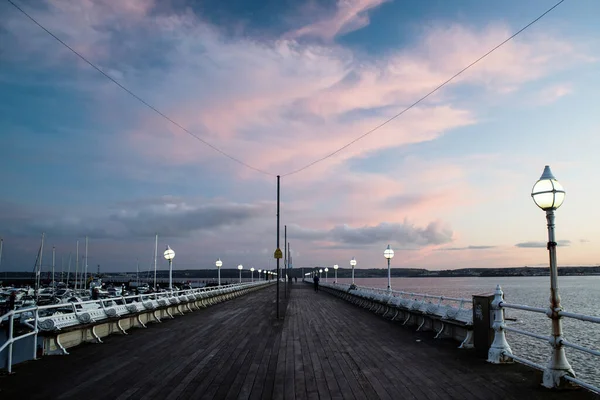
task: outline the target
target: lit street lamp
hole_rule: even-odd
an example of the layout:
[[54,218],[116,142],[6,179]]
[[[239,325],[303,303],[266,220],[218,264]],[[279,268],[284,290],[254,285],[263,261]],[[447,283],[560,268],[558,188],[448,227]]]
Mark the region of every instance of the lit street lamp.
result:
[[337,264],[333,266],[335,273],[335,282],[337,285],[337,271],[339,267]]
[[169,263],[169,290],[172,290],[172,261],[175,255],[175,253],[167,244],[167,247],[164,253],[164,257]]
[[239,272],[239,281],[241,284],[242,280],[242,273],[243,265],[239,264],[237,268],[238,268]]
[[318,273],[319,271],[319,278],[321,278],[322,277],[323,269],[319,269]]
[[352,283],[354,286],[354,269],[357,263],[354,257],[353,257],[350,262],[350,264],[352,268]]
[[258,279],[260,282],[261,278],[262,269],[258,269]]
[[223,263],[222,262],[219,258],[215,263],[216,266],[218,270],[218,286],[221,286],[220,269],[221,268]]
[[253,282],[253,273],[255,270],[255,269],[253,266],[251,269],[250,267],[251,275],[251,282]]
[[394,251],[391,249],[389,243],[387,247],[384,251],[384,256],[387,260],[388,272],[388,284],[387,288],[388,292],[391,292],[391,276],[390,261],[394,256]]
[[326,283],[328,280],[328,270],[330,270],[326,267],[324,270],[326,274]]
[[536,205],[546,212],[548,235],[548,241],[547,248],[549,253],[551,293],[548,314],[552,321],[552,335],[551,344],[553,354],[543,374],[543,387],[554,388],[561,385],[561,378],[567,375],[574,377],[575,373],[567,360],[562,342],[562,323],[560,314],[562,310],[559,293],[556,255],[555,224],[555,210],[561,206],[565,197],[565,192],[562,186],[553,175],[549,166],[545,166],[543,174],[533,187],[531,195]]

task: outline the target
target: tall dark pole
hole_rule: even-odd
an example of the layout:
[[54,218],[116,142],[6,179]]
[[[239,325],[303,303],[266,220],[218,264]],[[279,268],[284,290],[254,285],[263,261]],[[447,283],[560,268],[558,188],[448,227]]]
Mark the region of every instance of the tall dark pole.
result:
[[[277,249],[279,249],[280,243],[280,177],[278,174],[277,179]],[[276,306],[276,314],[278,320],[279,318],[279,287],[280,271],[280,267],[279,258],[277,258],[277,281],[276,285],[277,287],[276,291],[277,295]]]
[[285,279],[285,298],[287,298],[288,285],[287,268],[287,225],[284,225],[284,261]]

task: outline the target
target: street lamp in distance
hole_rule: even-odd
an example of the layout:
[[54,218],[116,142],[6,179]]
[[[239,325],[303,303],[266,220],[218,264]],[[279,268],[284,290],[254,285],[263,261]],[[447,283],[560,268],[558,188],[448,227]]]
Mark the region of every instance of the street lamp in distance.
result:
[[215,264],[218,270],[218,286],[221,286],[220,269],[221,268],[223,264],[219,257],[219,259],[215,262]]
[[354,285],[354,269],[357,263],[357,262],[354,256],[350,261],[350,263],[352,270],[352,285]]
[[394,252],[391,248],[389,243],[387,247],[384,251],[384,256],[387,260],[388,274],[388,284],[387,288],[388,292],[391,292],[391,276],[390,261],[394,256]]
[[239,283],[241,283],[242,282],[241,277],[242,277],[242,273],[243,265],[239,264],[237,268],[238,268],[239,272]]
[[167,247],[164,253],[164,257],[169,263],[169,290],[172,290],[172,261],[175,256],[175,252],[167,245]]

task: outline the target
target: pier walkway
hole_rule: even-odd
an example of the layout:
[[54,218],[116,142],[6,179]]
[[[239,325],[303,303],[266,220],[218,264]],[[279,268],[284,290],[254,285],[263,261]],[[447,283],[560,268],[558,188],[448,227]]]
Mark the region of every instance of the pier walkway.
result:
[[105,338],[103,344],[87,344],[71,350],[68,356],[50,356],[16,366],[14,375],[0,377],[0,398],[59,399],[381,399],[594,399],[594,394],[580,390],[559,393],[540,388],[541,373],[519,365],[490,365],[469,351],[457,349],[457,343],[446,339],[434,339],[430,332],[417,332],[358,308],[324,292],[315,293],[310,285],[294,283],[288,304],[282,303],[282,315],[285,308],[285,320],[275,320],[275,288],[271,287],[159,324],[152,324],[146,329],[136,329],[126,336],[115,335]]

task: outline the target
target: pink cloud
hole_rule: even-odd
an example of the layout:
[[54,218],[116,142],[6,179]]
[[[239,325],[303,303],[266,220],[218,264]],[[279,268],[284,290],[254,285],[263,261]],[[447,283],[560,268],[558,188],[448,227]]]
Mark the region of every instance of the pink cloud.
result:
[[[262,169],[279,172],[293,170],[307,161],[323,156],[372,128],[433,87],[464,65],[466,59],[475,59],[483,48],[500,40],[508,30],[492,27],[482,33],[456,27],[447,31],[434,31],[424,38],[424,48],[400,50],[397,54],[369,63],[362,62],[346,49],[299,44],[292,41],[280,41],[272,43],[224,42],[214,30],[203,45],[217,67],[207,67],[199,77],[185,68],[165,81],[160,90],[166,98],[181,99],[171,104],[166,113],[229,152],[236,154],[244,153],[244,159]],[[307,179],[351,158],[368,154],[381,149],[432,140],[455,128],[475,123],[476,119],[470,110],[458,108],[442,93],[378,131],[371,139],[364,140],[309,172]],[[476,66],[462,78],[462,82],[497,87],[499,91],[508,86],[517,87],[547,74],[560,66],[559,58],[574,50],[567,43],[539,38],[540,42],[513,45],[501,50],[507,54]],[[196,161],[188,141],[181,140],[172,147],[152,146],[173,153],[164,157],[182,163]],[[454,43],[462,41],[470,45],[460,49],[435,44],[437,39]],[[185,52],[179,55],[193,64],[207,58],[204,54],[198,56]],[[145,130],[146,140],[157,140],[165,131],[161,129],[155,133]],[[352,117],[352,113],[370,109],[370,114]],[[190,31],[188,37],[198,37],[186,26]],[[198,21],[203,32],[208,28]]]
[[[108,63],[115,54],[124,54],[120,64],[106,70],[179,123],[220,148],[257,167],[277,173],[286,173],[324,156],[386,120],[508,36],[510,29],[496,25],[477,30],[457,25],[425,32],[419,42],[384,56],[366,59],[341,46],[308,44],[286,39],[259,42],[249,39],[223,37],[217,28],[189,13],[148,16],[153,2],[85,2],[79,4],[53,1],[50,15],[41,15],[43,22],[101,65]],[[428,160],[412,156],[392,170],[373,174],[349,169],[349,161],[374,156],[380,151],[435,140],[452,130],[477,123],[477,117],[468,103],[457,104],[446,89],[367,138],[302,173],[282,179],[287,222],[298,221],[306,229],[326,229],[345,224],[352,228],[389,223],[405,223],[424,228],[434,220],[452,226],[451,210],[466,209],[486,196],[506,196],[513,188],[503,185],[480,193],[469,184],[467,170],[488,160]],[[273,177],[264,177],[227,160],[147,109],[137,109],[128,114],[135,126],[123,132],[119,157],[131,158],[130,163],[113,165],[110,172],[129,173],[146,181],[161,183],[170,175],[161,170],[176,167],[177,179],[193,188],[201,174],[221,176],[235,186],[242,181],[275,183]],[[449,88],[467,85],[499,93],[521,90],[524,85],[544,77],[581,59],[576,47],[564,39],[540,34],[510,43],[463,75]],[[382,0],[341,2],[334,16],[298,30],[295,37],[314,36],[329,39],[369,22],[365,12],[382,3]],[[131,34],[134,42],[160,37],[173,39],[164,72],[135,67],[117,36],[123,32]],[[81,81],[105,103],[124,95],[109,84]],[[404,262],[442,262],[443,256],[431,246],[410,253]],[[510,257],[489,250],[489,259],[509,261]],[[246,233],[245,241],[256,240],[256,233]],[[104,29],[110,25],[118,34]],[[557,88],[554,95],[566,95]],[[144,161],[146,169],[135,165]],[[336,244],[325,239],[323,245]],[[34,45],[33,52],[43,49]]]
[[554,102],[558,100],[563,97],[570,95],[573,91],[572,85],[564,83],[560,84],[556,84],[548,87],[540,91],[538,95],[538,104],[549,104]]
[[368,11],[389,0],[338,0],[335,11],[332,15],[327,16],[311,24],[302,27],[294,31],[290,32],[287,36],[292,38],[311,37],[317,37],[327,40],[331,40],[337,36],[361,29],[369,24]]

